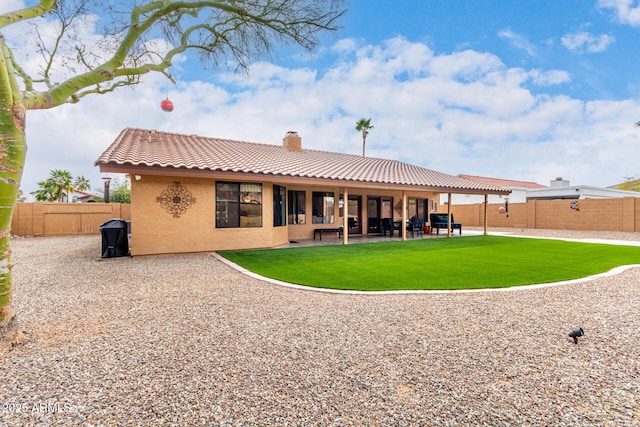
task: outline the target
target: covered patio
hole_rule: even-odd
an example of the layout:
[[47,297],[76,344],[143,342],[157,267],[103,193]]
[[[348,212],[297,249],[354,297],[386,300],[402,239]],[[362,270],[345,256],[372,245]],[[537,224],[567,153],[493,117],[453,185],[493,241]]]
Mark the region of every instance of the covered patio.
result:
[[[462,235],[462,228],[460,224],[456,224],[451,212],[451,206],[452,192],[448,192],[448,202],[446,205],[446,210],[442,212],[438,212],[438,205],[433,201],[438,199],[435,196],[432,200],[433,209],[428,206],[424,206],[422,210],[416,205],[412,210],[410,206],[410,201],[417,205],[423,200],[426,205],[429,199],[415,196],[425,194],[425,190],[420,192],[403,190],[401,194],[401,214],[399,217],[393,216],[387,219],[393,222],[395,228],[391,230],[389,238],[396,235],[399,240],[406,240],[409,238],[414,238],[415,234],[425,237],[433,236],[440,237],[440,229],[436,233],[432,231],[426,232],[418,232],[412,231],[411,222],[416,219],[420,221],[420,229],[425,225],[424,231],[429,230],[434,225],[430,223],[430,216],[437,212],[441,214],[446,214],[446,234],[442,237],[451,237],[456,225],[459,229],[459,235]],[[377,236],[378,232],[374,233],[354,233],[342,232],[342,244],[349,244],[350,240],[357,237],[366,236],[372,238]],[[351,220],[353,217],[350,211],[345,214],[341,215],[342,223],[338,226],[343,230],[349,230],[353,228]],[[488,192],[484,192],[484,234],[487,234],[487,224]],[[344,203],[342,197],[346,200],[351,200],[349,197],[350,188],[344,187],[342,190],[341,203]],[[384,240],[386,231],[378,230],[383,233],[382,239]],[[508,194],[510,190],[506,190],[499,193]],[[395,213],[399,210],[395,208]]]

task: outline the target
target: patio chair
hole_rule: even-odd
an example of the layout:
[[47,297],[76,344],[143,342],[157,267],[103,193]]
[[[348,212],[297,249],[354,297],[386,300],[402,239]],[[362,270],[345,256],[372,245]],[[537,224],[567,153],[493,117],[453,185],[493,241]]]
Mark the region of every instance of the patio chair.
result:
[[409,223],[406,230],[411,232],[412,239],[414,236],[414,234],[416,231],[418,236],[423,236],[424,232],[424,220],[419,218],[413,217],[409,220]]
[[383,218],[382,220],[383,236],[386,236],[386,232],[389,231],[390,235],[390,237],[393,237],[393,233],[395,229],[396,230],[400,231],[400,227],[394,223],[393,218]]
[[349,217],[348,220],[348,228],[351,229],[357,229],[358,227],[357,219],[355,218]]

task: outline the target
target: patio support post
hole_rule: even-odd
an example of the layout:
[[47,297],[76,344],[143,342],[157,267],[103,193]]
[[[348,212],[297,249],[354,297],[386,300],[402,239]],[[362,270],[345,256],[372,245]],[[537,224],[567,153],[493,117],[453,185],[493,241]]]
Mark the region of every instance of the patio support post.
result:
[[344,187],[343,192],[343,225],[342,223],[343,231],[343,244],[346,245],[348,244],[348,234],[349,230],[348,225],[348,198],[349,196],[347,187]]
[[407,220],[407,196],[406,191],[403,190],[402,195],[402,214],[401,227],[401,233],[402,239],[403,241],[407,240],[407,232],[406,228]]
[[447,204],[448,209],[447,214],[448,214],[448,218],[447,237],[451,237],[451,223],[452,225],[451,216],[451,209],[452,197],[452,193],[449,192],[448,195],[448,206]]
[[488,210],[488,194],[485,194],[484,197],[484,218],[483,222],[484,228],[484,235],[486,235],[488,234],[487,229],[488,220],[487,216]]

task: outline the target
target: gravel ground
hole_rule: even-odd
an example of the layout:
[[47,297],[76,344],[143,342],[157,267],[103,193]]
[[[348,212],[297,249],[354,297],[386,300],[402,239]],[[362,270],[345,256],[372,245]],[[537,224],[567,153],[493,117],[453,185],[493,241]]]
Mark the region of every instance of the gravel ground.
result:
[[[355,295],[329,294],[277,287],[242,275],[205,254],[154,257],[100,259],[100,239],[96,236],[13,239],[15,292],[14,299],[21,327],[31,335],[27,342],[1,354],[0,425],[206,425],[437,426],[586,425],[613,426],[640,425],[640,285],[640,268],[629,269],[618,275],[570,285],[516,291],[407,295]],[[586,333],[576,346],[567,334],[580,325]]]

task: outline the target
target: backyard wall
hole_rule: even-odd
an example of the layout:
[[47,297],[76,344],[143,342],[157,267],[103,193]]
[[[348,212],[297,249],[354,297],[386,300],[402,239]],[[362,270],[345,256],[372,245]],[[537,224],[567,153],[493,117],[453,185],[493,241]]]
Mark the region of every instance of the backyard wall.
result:
[[[500,213],[499,209],[504,204],[488,204],[488,227],[504,227],[581,230],[626,231],[640,231],[640,198],[629,197],[617,199],[595,199],[577,200],[577,209],[571,209],[572,200],[548,200],[509,204],[509,213]],[[37,202],[35,203],[17,203],[12,220],[11,234],[19,236],[45,236],[91,234],[100,234],[99,225],[112,218],[131,220],[131,205],[115,203],[55,203]],[[471,205],[451,205],[455,220],[466,226],[475,226],[482,227],[484,223],[484,204]],[[440,205],[439,212],[446,212],[446,206]]]
[[[627,232],[640,231],[640,198],[626,197],[627,198],[603,199],[567,200],[537,200],[524,203],[509,203],[508,212],[500,213],[499,208],[505,204],[488,204],[487,221],[489,227],[507,227],[549,229],[584,230],[623,231]],[[484,204],[474,204],[472,205],[452,205],[451,209],[454,216],[455,221],[467,226],[484,226]],[[440,210],[446,213],[446,206],[441,206]]]
[[131,205],[116,203],[59,203],[38,202],[34,203],[17,203],[14,210],[11,227],[11,234],[18,236],[47,236],[93,234],[100,234],[99,226],[106,221],[113,218],[121,218],[130,221],[131,213]]

